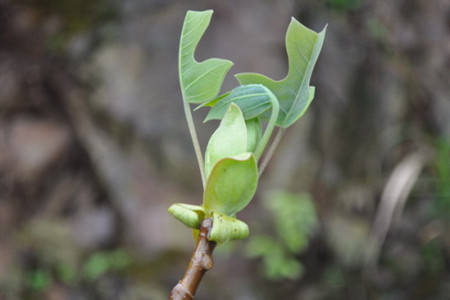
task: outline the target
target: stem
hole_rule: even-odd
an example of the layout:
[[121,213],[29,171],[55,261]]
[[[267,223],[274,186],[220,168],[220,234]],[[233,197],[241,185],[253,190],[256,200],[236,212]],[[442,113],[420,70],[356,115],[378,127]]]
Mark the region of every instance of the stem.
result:
[[259,167],[259,176],[260,178],[265,169],[267,165],[277,148],[286,130],[285,128],[280,127],[278,130],[276,135],[274,139],[262,161]]
[[213,223],[211,219],[204,219],[201,224],[195,250],[185,273],[181,281],[174,287],[169,296],[169,300],[193,300],[198,286],[204,274],[213,267],[212,253],[216,244],[215,242],[208,240],[208,236],[212,228]]
[[189,103],[185,100],[183,95],[183,102],[184,110],[188,125],[189,130],[193,144],[198,163],[198,164],[200,171],[203,188],[204,190],[206,183],[206,179],[204,167],[204,163],[202,154],[199,142],[196,131],[194,122],[191,111],[189,105]]
[[258,144],[254,153],[257,160],[260,158],[271,136],[277,120],[279,112],[279,104],[277,99],[270,90],[264,87],[268,92],[272,105],[272,113],[264,133],[261,139]]

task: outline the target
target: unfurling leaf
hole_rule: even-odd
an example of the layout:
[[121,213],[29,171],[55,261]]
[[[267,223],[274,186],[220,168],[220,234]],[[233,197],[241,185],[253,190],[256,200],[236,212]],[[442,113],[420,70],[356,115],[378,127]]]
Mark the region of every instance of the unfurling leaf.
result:
[[[240,73],[235,76],[241,84],[262,84],[271,90],[278,100],[280,105],[280,112],[278,116],[277,125],[286,128],[291,125],[302,116],[313,99],[313,88],[309,84],[313,69],[320,53],[324,40],[326,29],[319,33],[314,32],[292,18],[286,36],[286,46],[289,63],[289,70],[287,76],[278,82],[263,75],[254,73]],[[270,116],[266,114],[262,117],[266,120]]]
[[181,203],[177,203],[170,206],[168,210],[174,217],[185,225],[190,228],[197,229],[199,228],[201,223],[205,217],[205,209],[201,206],[185,204]]
[[209,240],[214,241],[218,243],[224,243],[231,240],[239,239],[243,239],[247,238],[249,234],[249,230],[247,224],[233,217],[229,216],[215,212],[213,214],[213,225],[212,229],[210,233]]
[[272,107],[272,102],[277,99],[270,90],[262,85],[258,84],[249,84],[240,86],[232,90],[227,96],[219,98],[217,102],[212,107],[205,119],[205,122],[215,119],[219,120],[223,118],[231,102],[237,104],[242,111],[245,121],[256,117],[267,111]]
[[232,103],[228,108],[225,116],[217,129],[210,138],[205,155],[205,170],[207,179],[215,164],[221,159],[245,152],[247,151],[247,131],[245,122],[241,111],[238,106]]
[[205,188],[203,205],[208,212],[211,211],[218,212],[230,216],[232,216],[243,209],[250,202],[256,191],[258,179],[257,161],[252,153],[243,153],[235,156],[225,158],[217,162],[210,174]]
[[214,58],[208,59],[202,62],[197,62],[194,57],[196,49],[201,38],[209,25],[213,10],[205,11],[188,11],[184,22],[181,36],[179,54],[179,64],[180,84],[184,100],[190,103],[203,103],[211,100],[215,98],[219,92],[226,74],[233,64],[230,60]]

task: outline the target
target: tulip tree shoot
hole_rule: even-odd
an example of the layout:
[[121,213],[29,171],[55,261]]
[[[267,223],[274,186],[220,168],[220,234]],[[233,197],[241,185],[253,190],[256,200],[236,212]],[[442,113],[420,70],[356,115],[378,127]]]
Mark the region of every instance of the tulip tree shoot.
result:
[[[196,241],[196,248],[184,277],[173,289],[169,299],[194,299],[196,290],[204,273],[212,267],[212,252],[215,246],[233,240],[246,238],[249,234],[249,229],[246,223],[237,218],[237,214],[247,206],[255,194],[258,184],[258,180],[286,129],[294,123],[304,114],[314,97],[315,88],[310,85],[310,79],[324,41],[326,29],[318,33],[309,29],[292,17],[285,38],[289,70],[285,78],[277,81],[257,73],[241,73],[235,75],[240,85],[232,90],[219,96],[222,84],[227,73],[233,64],[230,60],[211,58],[201,62],[196,61],[195,52],[200,40],[209,25],[213,10],[205,11],[187,11],[181,34],[179,53],[179,76],[185,114],[196,154],[204,189],[202,205],[180,203],[174,204],[168,210],[179,221],[193,230]],[[212,135],[203,154],[198,141],[190,104],[198,105],[195,109],[210,108],[204,121],[221,120],[218,128]],[[269,141],[276,128],[276,133],[270,146]]]

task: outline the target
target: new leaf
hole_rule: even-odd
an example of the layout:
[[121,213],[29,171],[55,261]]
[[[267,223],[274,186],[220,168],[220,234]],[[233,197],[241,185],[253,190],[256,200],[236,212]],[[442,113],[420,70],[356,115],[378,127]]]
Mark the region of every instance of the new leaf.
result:
[[243,114],[245,120],[253,119],[271,108],[273,101],[277,100],[271,91],[265,87],[259,84],[251,84],[249,85],[242,85],[232,90],[229,94],[224,97],[219,98],[217,102],[213,106],[206,117],[204,122],[215,119],[222,119],[229,106],[232,102],[239,106]]
[[192,205],[181,203],[177,203],[170,206],[168,210],[174,217],[185,225],[190,228],[199,229],[200,225],[202,221],[205,217],[205,211],[202,206]]
[[212,217],[213,219],[213,226],[210,234],[209,239],[218,243],[224,243],[231,240],[240,239],[244,239],[248,237],[249,233],[248,225],[242,221],[235,218],[220,213],[214,212]]
[[201,38],[209,25],[213,10],[205,11],[188,11],[184,22],[181,36],[179,54],[179,64],[180,84],[184,100],[190,103],[203,103],[211,100],[215,98],[219,92],[226,74],[233,64],[230,60],[214,58],[208,59],[202,62],[197,62],[194,57],[195,51]]
[[[287,76],[278,82],[263,75],[255,73],[242,73],[235,75],[240,84],[262,84],[268,88],[274,93],[278,100],[280,105],[280,110],[277,121],[277,125],[284,128],[288,127],[301,117],[304,113],[313,99],[314,95],[314,88],[309,86],[310,80],[314,66],[320,53],[324,40],[326,29],[319,33],[314,32],[292,18],[286,36],[286,46],[289,63],[289,70]],[[267,119],[269,117],[263,116]]]
[[225,215],[232,216],[246,207],[256,192],[258,177],[258,173],[256,159],[252,153],[244,153],[225,158],[216,163],[209,177],[205,188],[203,205],[207,211],[214,211]]
[[228,108],[226,113],[218,128],[211,137],[207,146],[205,157],[205,167],[206,177],[208,177],[212,169],[217,162],[223,158],[246,152],[247,150],[247,128],[241,111],[237,105],[233,103],[231,103]]

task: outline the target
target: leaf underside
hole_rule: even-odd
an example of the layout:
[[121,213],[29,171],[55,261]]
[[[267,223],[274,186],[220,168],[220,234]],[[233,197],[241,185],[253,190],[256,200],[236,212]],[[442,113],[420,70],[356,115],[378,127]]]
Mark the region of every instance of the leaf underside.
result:
[[[289,69],[287,76],[283,80],[276,81],[260,74],[254,73],[242,73],[235,75],[240,84],[261,84],[267,87],[274,93],[278,100],[280,105],[280,111],[277,121],[277,125],[284,128],[288,127],[301,117],[304,113],[313,99],[314,90],[309,85],[312,72],[321,50],[326,32],[326,28],[319,33],[312,31],[293,18],[292,19],[286,34],[286,45]],[[267,119],[269,115],[265,114],[262,118]]]
[[231,61],[217,58],[212,58],[201,62],[197,62],[194,57],[196,49],[201,38],[209,25],[213,10],[205,11],[188,11],[184,22],[180,41],[179,58],[179,64],[180,84],[184,100],[190,103],[203,103],[211,100],[215,98],[219,92],[226,74],[233,64]]
[[219,120],[222,119],[230,103],[234,103],[239,106],[243,114],[245,120],[253,119],[271,108],[272,104],[271,103],[271,91],[259,84],[249,84],[240,86],[234,89],[226,96],[219,99],[211,109],[206,117],[204,122],[215,119]]

